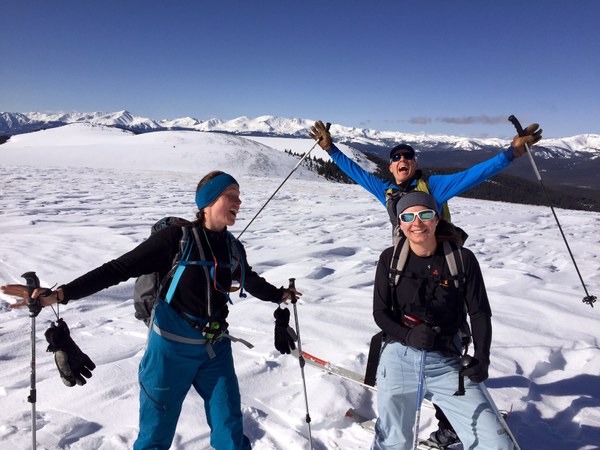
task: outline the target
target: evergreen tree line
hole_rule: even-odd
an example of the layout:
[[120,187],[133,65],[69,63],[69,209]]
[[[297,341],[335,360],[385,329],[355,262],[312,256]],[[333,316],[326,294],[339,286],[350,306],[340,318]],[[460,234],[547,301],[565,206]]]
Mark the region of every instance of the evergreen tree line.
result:
[[[344,172],[340,170],[336,164],[331,161],[326,161],[321,158],[318,158],[314,157],[307,157],[304,161],[302,165],[322,176],[327,179],[333,181],[348,184],[355,184]],[[302,158],[303,154],[296,153],[286,149],[284,152],[298,158]]]

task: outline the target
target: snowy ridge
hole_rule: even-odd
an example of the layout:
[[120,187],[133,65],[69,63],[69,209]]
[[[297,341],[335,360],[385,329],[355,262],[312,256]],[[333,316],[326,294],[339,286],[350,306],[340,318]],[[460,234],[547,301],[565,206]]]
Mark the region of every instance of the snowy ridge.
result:
[[[292,170],[299,159],[258,141],[235,135],[184,131],[161,131],[145,134],[137,134],[120,129],[83,123],[78,123],[56,128],[15,136],[2,146],[0,157],[3,165],[17,165],[40,167],[91,167],[129,171],[145,170],[193,173],[195,177],[225,167],[232,167],[231,172],[234,176],[255,177],[277,177]],[[296,171],[298,178],[317,179],[316,174],[301,166]],[[304,148],[308,150],[309,139]]]
[[[20,134],[46,127],[53,127],[71,123],[89,123],[123,128],[138,132],[174,129],[182,130],[224,132],[236,134],[254,134],[291,137],[306,137],[308,130],[314,123],[314,119],[282,118],[268,115],[252,118],[244,116],[225,121],[216,118],[205,121],[200,121],[191,117],[158,121],[134,116],[125,110],[113,113],[96,112],[92,113],[81,113],[77,112],[53,114],[35,112],[29,113],[0,113],[0,134]],[[423,135],[350,127],[334,123],[330,129],[337,142],[389,148],[399,142],[407,142],[417,146],[422,151],[441,149],[450,150],[465,150],[469,151],[490,148],[497,149],[504,148],[510,144],[509,140],[492,138],[483,139],[438,135]],[[600,135],[586,134],[567,138],[544,140],[543,146],[548,150],[544,157],[567,157],[573,153],[589,153],[596,157],[600,155]]]

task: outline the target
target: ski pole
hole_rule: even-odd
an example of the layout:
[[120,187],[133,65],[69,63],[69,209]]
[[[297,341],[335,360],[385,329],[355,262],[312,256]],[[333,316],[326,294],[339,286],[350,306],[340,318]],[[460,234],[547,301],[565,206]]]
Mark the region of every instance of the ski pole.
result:
[[[250,221],[242,231],[237,237],[238,241],[244,233],[267,205],[277,193],[279,190],[308,156],[316,146],[322,139],[321,136],[310,149],[309,151],[305,153],[291,171],[281,183],[269,198]],[[329,130],[331,123],[326,123],[326,129]]]
[[501,424],[503,428],[509,436],[516,450],[521,450],[521,448],[516,440],[516,439],[498,408],[491,396],[484,383],[482,381],[479,385],[487,400],[491,406],[494,412]]
[[[588,304],[593,307],[597,297],[589,294],[579,269],[562,228],[551,202],[548,194],[546,190],[528,144],[525,144],[526,150],[537,179],[539,182],[545,195],[546,199],[554,217],[573,263],[586,295],[582,300],[582,302]],[[512,114],[508,119],[515,127],[519,136],[524,136],[525,132],[517,118]]]
[[[305,362],[302,351],[302,348],[296,302],[297,304],[297,299],[295,295],[292,290],[292,302],[294,314],[295,324],[295,328],[297,339],[298,344],[299,360],[299,364],[301,369],[301,373],[303,385],[304,394],[306,409],[306,415],[305,419],[308,426],[308,430],[309,448],[312,449],[311,420],[309,409],[307,392],[306,385],[305,375],[304,370]],[[295,288],[295,278],[289,278],[289,289]]]
[[27,399],[32,405],[32,449],[35,450],[37,445],[36,440],[36,348],[35,344],[36,334],[36,328],[35,319],[41,310],[42,308],[38,298],[34,299],[32,296],[34,290],[40,286],[39,280],[35,273],[36,272],[26,272],[21,276],[26,279],[26,283],[28,290],[28,305],[31,329],[30,340],[31,353],[30,374],[30,392]]
[[425,363],[426,359],[427,351],[421,349],[421,355],[418,386],[417,395],[416,408],[414,430],[413,446],[412,447],[413,450],[417,450],[419,443],[419,434],[420,422],[421,410],[423,398],[423,388],[425,372]]

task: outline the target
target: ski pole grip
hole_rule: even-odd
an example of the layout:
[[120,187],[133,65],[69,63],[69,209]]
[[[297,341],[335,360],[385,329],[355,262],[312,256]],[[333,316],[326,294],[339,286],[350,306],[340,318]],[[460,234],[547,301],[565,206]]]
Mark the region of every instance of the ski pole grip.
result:
[[508,119],[514,126],[516,129],[519,136],[524,136],[525,134],[525,132],[517,118],[513,115],[510,115]]
[[40,287],[40,283],[38,278],[35,272],[27,272],[22,275],[22,277],[26,279],[26,283],[28,290],[28,303],[31,304],[33,300],[32,297],[31,297],[35,289]]
[[[295,278],[289,278],[289,284],[288,289],[295,289]],[[291,300],[294,305],[297,301],[297,299],[295,294],[292,290],[291,292],[292,300]]]
[[26,279],[26,283],[28,290],[28,297],[27,302],[30,314],[30,317],[36,317],[39,313],[41,311],[42,307],[40,303],[39,298],[34,299],[32,296],[35,289],[40,287],[40,283],[38,278],[35,272],[26,272],[21,276]]

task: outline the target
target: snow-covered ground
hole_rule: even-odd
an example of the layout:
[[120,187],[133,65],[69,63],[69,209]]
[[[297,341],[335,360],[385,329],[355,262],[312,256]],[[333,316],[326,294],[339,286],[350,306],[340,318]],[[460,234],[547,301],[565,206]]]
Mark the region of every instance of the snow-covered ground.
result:
[[[15,137],[0,147],[0,284],[23,282],[22,273],[35,270],[44,286],[64,283],[134,247],[146,237],[153,222],[166,215],[193,216],[195,184],[209,170],[224,169],[241,181],[242,210],[232,231],[237,236],[298,161],[281,151],[293,143],[207,133],[163,132],[135,136],[121,131],[82,125],[73,125]],[[490,378],[486,383],[500,409],[512,411],[507,420],[524,450],[600,449],[600,350],[598,346],[600,303],[594,309],[582,303],[583,289],[549,208],[456,198],[451,201],[454,220],[471,235],[467,243],[480,260],[492,305],[494,333]],[[304,350],[347,368],[364,372],[370,337],[377,331],[371,315],[372,280],[379,253],[391,243],[386,209],[360,187],[326,182],[300,167],[242,237],[252,266],[275,285],[286,285],[291,276],[304,294],[297,307]],[[50,449],[130,449],[137,434],[138,404],[137,366],[144,349],[147,328],[133,317],[133,280],[60,308],[76,342],[98,365],[87,385],[68,388],[62,384],[43,335],[55,315],[45,308],[37,319],[37,448]],[[236,366],[241,388],[246,433],[257,450],[307,449],[306,410],[298,361],[273,349],[273,304],[235,297],[230,316],[231,333],[254,343],[253,349],[234,344]],[[31,404],[27,402],[30,382],[30,322],[27,309],[9,310],[10,297],[0,296],[0,449],[23,449],[31,447]],[[350,406],[367,415],[374,415],[376,397],[362,388],[307,366],[305,370],[314,449],[368,450],[373,435],[343,416]],[[600,213],[556,210],[590,293],[600,295]],[[209,449],[208,430],[198,394],[189,392],[180,420],[173,449]],[[422,422],[423,437],[435,427],[431,409],[425,408]],[[310,149],[311,140],[296,140],[293,145]]]

